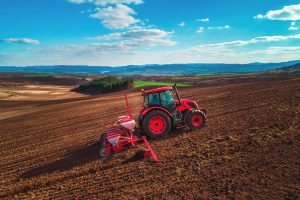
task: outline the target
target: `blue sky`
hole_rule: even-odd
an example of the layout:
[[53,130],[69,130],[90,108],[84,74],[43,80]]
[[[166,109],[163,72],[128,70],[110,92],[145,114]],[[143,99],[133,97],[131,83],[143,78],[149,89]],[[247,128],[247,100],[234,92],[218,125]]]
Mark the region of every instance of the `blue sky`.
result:
[[0,65],[15,65],[19,66],[34,65],[56,65],[60,64],[73,65],[105,65],[116,66],[133,64],[172,63],[238,63],[261,62],[276,62],[300,59],[300,1],[290,0],[281,1],[275,0],[229,0],[225,1],[215,0],[206,1],[202,0],[25,0],[0,0]]

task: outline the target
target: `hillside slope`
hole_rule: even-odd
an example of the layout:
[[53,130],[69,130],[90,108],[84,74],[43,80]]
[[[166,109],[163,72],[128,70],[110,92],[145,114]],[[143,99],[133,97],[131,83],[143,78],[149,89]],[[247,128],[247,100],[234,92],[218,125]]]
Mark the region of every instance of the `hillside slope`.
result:
[[181,64],[160,64],[138,65],[122,66],[118,67],[98,66],[69,66],[65,65],[51,66],[30,66],[26,67],[4,66],[0,66],[0,72],[28,72],[43,73],[66,74],[76,74],[80,73],[97,74],[120,75],[131,75],[135,74],[148,75],[183,75],[216,74],[240,73],[259,72],[276,69],[285,66],[293,65],[299,63],[300,63],[299,59],[296,61],[292,61],[276,63],[260,63],[238,64],[229,64],[215,63],[209,64],[205,63]]
[[271,72],[280,73],[293,73],[291,74],[295,73],[299,73],[300,71],[300,63],[297,64],[289,66],[282,67],[274,70],[271,70]]

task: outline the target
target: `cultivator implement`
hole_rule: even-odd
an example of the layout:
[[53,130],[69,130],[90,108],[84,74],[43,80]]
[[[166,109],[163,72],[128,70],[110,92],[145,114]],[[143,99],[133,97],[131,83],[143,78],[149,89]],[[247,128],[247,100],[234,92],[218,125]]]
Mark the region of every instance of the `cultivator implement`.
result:
[[153,150],[150,145],[145,136],[141,136],[139,129],[135,127],[136,123],[134,119],[132,119],[131,112],[128,102],[127,96],[125,93],[126,109],[127,115],[118,117],[116,123],[112,124],[105,127],[105,133],[101,134],[100,143],[99,153],[101,157],[106,158],[110,156],[113,152],[116,153],[122,150],[127,147],[132,147],[139,143],[144,143],[148,150],[144,152],[143,158],[152,158],[154,162],[159,162],[159,161]]

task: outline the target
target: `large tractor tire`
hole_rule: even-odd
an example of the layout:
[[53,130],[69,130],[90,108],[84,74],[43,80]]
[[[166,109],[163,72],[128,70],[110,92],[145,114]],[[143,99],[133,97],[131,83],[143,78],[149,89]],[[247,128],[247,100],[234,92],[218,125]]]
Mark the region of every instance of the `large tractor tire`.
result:
[[201,128],[204,127],[206,122],[206,118],[205,113],[199,110],[192,110],[187,112],[185,119],[185,122],[191,130],[196,130]]
[[144,118],[142,122],[144,132],[147,137],[153,139],[158,139],[166,137],[170,132],[171,131],[172,123],[170,118],[167,113],[164,112],[160,110],[152,110],[154,111],[150,111]]
[[107,144],[106,139],[106,134],[105,133],[101,134],[101,136],[99,142],[100,143],[99,146],[99,155],[103,158],[108,158],[111,154],[111,148],[108,152],[107,149],[109,144]]

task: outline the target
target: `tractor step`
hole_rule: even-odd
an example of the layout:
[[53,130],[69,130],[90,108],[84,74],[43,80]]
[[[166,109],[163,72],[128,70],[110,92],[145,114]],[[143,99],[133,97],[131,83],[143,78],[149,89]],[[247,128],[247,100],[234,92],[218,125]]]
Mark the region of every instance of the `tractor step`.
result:
[[180,124],[176,126],[176,130],[177,129],[185,128],[186,126],[186,124]]

